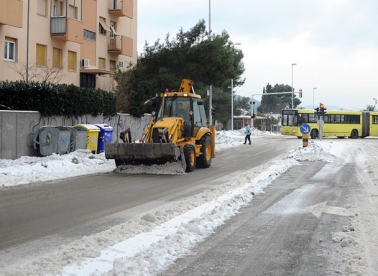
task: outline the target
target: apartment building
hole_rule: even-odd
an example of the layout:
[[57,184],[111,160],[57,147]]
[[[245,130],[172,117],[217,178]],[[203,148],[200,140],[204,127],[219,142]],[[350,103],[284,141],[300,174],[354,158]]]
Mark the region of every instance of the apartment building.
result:
[[72,84],[83,87],[95,87],[110,91],[114,89],[114,73],[116,69],[126,70],[130,63],[135,64],[137,60],[137,0],[0,0],[0,44],[4,45],[0,49],[0,81],[5,80],[14,81],[18,80],[39,81]]

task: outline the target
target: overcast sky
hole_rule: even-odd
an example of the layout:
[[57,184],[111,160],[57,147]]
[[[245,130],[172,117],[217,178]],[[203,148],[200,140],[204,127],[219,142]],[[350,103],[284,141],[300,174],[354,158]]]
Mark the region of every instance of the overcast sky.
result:
[[[211,0],[211,9],[209,7],[209,0],[193,0],[189,1],[177,0],[139,0],[138,5],[138,51],[142,52],[145,41],[151,45],[158,39],[164,39],[168,32],[174,37],[182,27],[185,32],[204,18],[208,29],[209,10],[211,10],[211,30],[218,35],[224,30],[230,35],[230,39],[235,43],[241,43],[240,47],[244,53],[245,73],[246,83],[241,87],[236,88],[236,94],[250,97],[254,94],[260,94],[267,84],[285,84],[292,85],[296,90],[303,89],[302,105],[308,107],[316,106],[321,102],[328,106],[334,106],[346,109],[363,109],[368,105],[375,105],[373,98],[378,98],[378,1],[374,0],[236,0]],[[262,97],[255,95],[255,100]]]

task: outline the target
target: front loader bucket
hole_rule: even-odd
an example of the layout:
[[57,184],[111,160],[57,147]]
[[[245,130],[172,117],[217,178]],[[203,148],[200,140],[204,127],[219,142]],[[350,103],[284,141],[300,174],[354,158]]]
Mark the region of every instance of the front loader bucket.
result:
[[132,164],[130,165],[142,165],[163,164],[169,162],[182,162],[182,165],[185,169],[186,165],[185,160],[182,149],[174,144],[168,143],[109,143],[105,145],[105,157],[108,159],[115,159],[116,166]]

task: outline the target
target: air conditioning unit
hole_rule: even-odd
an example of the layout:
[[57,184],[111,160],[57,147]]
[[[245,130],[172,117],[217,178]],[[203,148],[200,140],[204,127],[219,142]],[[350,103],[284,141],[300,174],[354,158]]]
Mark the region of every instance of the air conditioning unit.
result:
[[88,68],[90,66],[89,59],[82,59],[81,66],[81,67],[86,68]]

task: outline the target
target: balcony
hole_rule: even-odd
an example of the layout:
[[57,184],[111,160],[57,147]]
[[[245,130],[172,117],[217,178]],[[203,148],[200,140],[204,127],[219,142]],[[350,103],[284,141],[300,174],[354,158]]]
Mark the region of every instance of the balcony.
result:
[[125,55],[131,57],[133,57],[133,39],[130,38],[125,36],[117,35],[116,36],[110,37],[108,40],[108,53],[112,54]]
[[7,25],[22,28],[23,4],[23,2],[19,0],[2,0],[0,11],[0,26],[3,25]]
[[66,41],[70,41],[78,43],[83,43],[83,24],[82,22],[75,19],[73,19],[65,17],[51,17],[50,22],[50,34],[52,38],[54,38]]
[[122,17],[127,17],[133,19],[134,1],[132,0],[108,0],[109,13],[115,16]]

